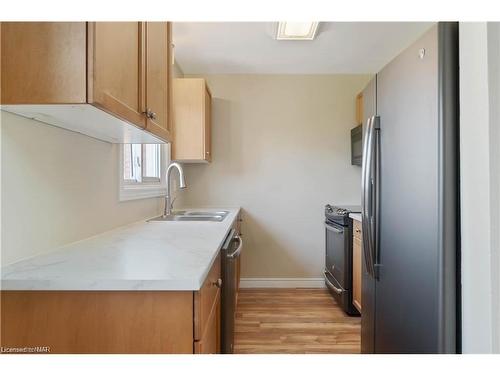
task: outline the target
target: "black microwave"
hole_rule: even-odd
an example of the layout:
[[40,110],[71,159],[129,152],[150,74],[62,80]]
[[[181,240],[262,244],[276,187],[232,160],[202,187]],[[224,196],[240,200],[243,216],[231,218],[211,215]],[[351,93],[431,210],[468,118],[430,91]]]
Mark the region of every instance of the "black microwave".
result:
[[363,150],[362,141],[362,124],[352,129],[351,130],[351,164],[353,165],[362,166],[362,148]]

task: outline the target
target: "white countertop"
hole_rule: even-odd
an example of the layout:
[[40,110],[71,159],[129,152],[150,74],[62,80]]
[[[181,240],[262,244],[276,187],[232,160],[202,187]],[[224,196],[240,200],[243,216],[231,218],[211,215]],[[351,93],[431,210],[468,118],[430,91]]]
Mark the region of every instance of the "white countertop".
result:
[[351,218],[354,220],[356,220],[360,222],[362,221],[361,216],[361,214],[359,213],[350,213],[349,216]]
[[199,290],[203,283],[216,257],[221,246],[237,216],[239,208],[223,209],[230,212],[222,222],[150,222],[142,221],[118,228],[87,239],[64,246],[52,252],[15,263],[1,268],[1,290]]

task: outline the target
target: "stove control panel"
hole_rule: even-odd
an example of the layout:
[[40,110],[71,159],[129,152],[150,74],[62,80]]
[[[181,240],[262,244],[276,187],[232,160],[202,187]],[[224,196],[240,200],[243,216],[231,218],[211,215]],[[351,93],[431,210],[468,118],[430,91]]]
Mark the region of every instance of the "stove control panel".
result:
[[347,209],[339,207],[329,205],[328,203],[325,207],[325,212],[336,215],[340,216],[344,216],[348,215],[351,211]]

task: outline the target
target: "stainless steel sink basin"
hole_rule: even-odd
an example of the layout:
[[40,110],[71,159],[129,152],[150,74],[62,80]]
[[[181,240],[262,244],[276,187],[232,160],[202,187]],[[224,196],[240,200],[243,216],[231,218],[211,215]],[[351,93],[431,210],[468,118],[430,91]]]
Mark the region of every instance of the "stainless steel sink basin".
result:
[[227,211],[180,211],[176,211],[171,214],[173,215],[161,216],[148,220],[149,221],[197,221],[201,222],[205,221],[214,222],[222,222],[229,212]]
[[189,216],[223,216],[223,217],[227,216],[228,212],[229,211],[187,211],[183,214]]
[[197,216],[175,215],[170,215],[165,217],[161,216],[150,220],[148,221],[212,221],[219,222],[225,219],[221,216]]

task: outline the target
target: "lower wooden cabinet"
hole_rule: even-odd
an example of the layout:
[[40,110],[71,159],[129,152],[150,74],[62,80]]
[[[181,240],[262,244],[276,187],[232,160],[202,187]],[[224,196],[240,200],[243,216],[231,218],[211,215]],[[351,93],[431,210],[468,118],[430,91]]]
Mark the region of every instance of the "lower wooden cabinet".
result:
[[1,346],[5,348],[47,347],[50,353],[77,354],[81,353],[94,354],[104,353],[127,354],[169,353],[174,354],[205,353],[220,353],[221,303],[221,267],[219,255],[216,259],[200,291],[1,291],[0,313],[1,317]]
[[5,348],[47,347],[50,353],[75,354],[102,354],[193,353],[193,292],[135,291],[1,291],[1,346]]
[[353,220],[353,226],[354,230],[353,237],[353,303],[360,313],[362,312],[362,290],[361,286],[362,280],[362,239],[361,224],[358,220]]
[[220,353],[221,301],[221,289],[222,285],[221,272],[221,260],[219,254],[215,260],[213,265],[201,289],[194,294],[194,352],[200,354],[211,354]]

